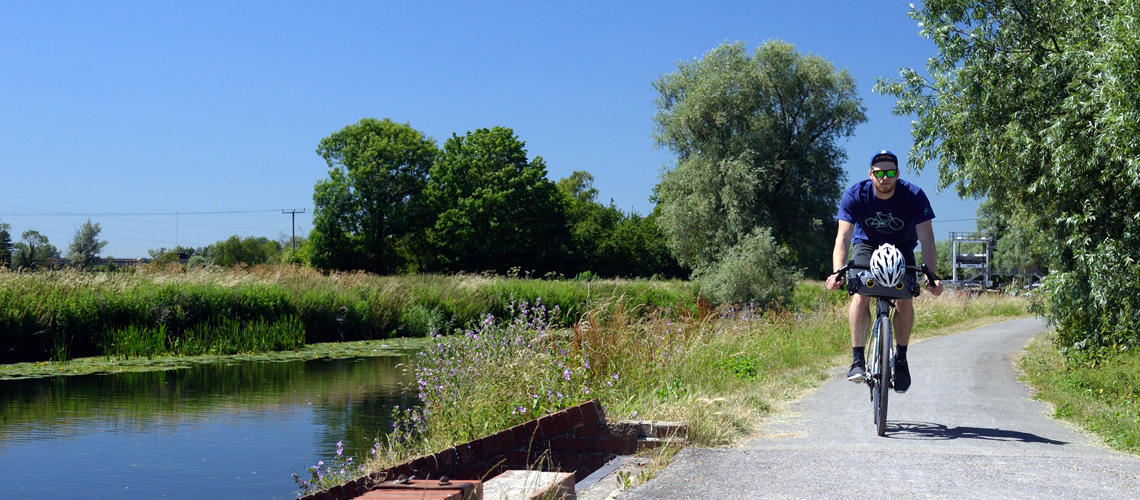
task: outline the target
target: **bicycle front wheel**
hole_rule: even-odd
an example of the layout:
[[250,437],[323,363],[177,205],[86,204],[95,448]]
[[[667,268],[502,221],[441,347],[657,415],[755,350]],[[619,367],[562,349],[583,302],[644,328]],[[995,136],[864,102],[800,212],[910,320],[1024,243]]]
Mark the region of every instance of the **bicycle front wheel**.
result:
[[877,365],[878,381],[874,388],[873,398],[874,402],[875,421],[877,428],[877,433],[880,437],[885,435],[887,418],[888,404],[891,376],[891,350],[890,319],[886,316],[880,316],[876,322],[876,357],[871,361]]

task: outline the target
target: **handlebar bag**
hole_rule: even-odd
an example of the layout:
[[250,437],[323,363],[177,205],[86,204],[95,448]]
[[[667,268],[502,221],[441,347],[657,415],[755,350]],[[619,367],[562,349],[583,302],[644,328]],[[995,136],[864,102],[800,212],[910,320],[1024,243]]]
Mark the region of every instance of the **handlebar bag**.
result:
[[897,299],[911,299],[920,295],[921,291],[915,275],[911,272],[905,273],[902,283],[896,287],[883,286],[878,284],[869,270],[852,270],[847,273],[847,288],[849,295],[859,294],[867,296]]

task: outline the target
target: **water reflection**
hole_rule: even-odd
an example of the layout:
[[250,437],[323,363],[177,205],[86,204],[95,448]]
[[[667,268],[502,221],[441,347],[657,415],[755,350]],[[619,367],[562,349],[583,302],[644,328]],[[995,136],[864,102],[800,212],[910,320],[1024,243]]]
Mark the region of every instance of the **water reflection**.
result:
[[214,498],[289,498],[296,488],[288,474],[334,454],[337,441],[343,441],[347,453],[363,457],[379,433],[391,428],[391,407],[415,404],[414,394],[401,392],[408,379],[397,357],[362,358],[284,362],[253,362],[199,366],[184,370],[0,381],[0,498],[42,498],[55,495],[82,498],[139,498],[208,496]]

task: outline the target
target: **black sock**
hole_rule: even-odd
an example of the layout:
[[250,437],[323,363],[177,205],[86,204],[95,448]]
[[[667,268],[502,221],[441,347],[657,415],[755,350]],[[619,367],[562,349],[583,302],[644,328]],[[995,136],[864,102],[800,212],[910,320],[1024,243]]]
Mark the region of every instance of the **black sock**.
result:
[[853,347],[852,349],[853,355],[853,359],[854,363],[865,364],[864,360],[865,356],[865,347]]
[[906,360],[907,345],[900,345],[896,344],[897,359],[902,360]]

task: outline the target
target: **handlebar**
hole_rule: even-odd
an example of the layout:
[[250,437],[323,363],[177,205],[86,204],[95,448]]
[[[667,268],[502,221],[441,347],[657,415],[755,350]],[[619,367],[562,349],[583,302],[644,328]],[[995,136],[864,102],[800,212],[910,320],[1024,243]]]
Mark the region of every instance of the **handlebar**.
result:
[[[913,266],[909,265],[905,266],[906,271],[922,272],[926,279],[926,286],[931,287],[935,281],[940,281],[940,278],[924,264],[921,266]],[[860,270],[870,270],[869,266],[856,265],[854,260],[850,260],[847,264],[829,276],[839,275],[838,283],[843,283],[846,277],[845,273],[849,270],[855,269]]]

